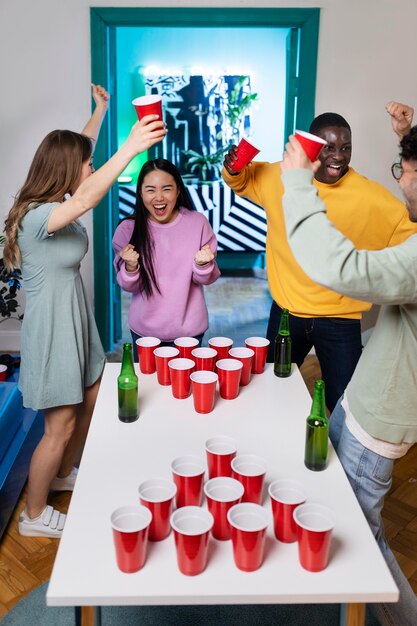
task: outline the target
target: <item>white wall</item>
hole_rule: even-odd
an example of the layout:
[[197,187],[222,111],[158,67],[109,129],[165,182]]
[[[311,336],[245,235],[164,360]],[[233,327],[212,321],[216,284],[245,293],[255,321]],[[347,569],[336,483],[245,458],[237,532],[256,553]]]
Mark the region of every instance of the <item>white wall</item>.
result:
[[[352,125],[354,145],[352,165],[361,172],[396,191],[395,182],[390,180],[389,168],[398,144],[391,132],[384,104],[393,98],[417,106],[417,83],[415,79],[417,62],[417,0],[331,0],[281,1],[231,0],[227,1],[201,0],[97,0],[0,0],[0,82],[2,89],[0,103],[0,219],[4,219],[11,205],[13,196],[22,183],[36,148],[46,133],[55,128],[81,129],[90,114],[90,35],[89,6],[158,7],[178,6],[261,7],[321,7],[316,107],[316,113],[335,111],[345,116]],[[16,334],[6,329],[7,323],[0,326],[0,351],[16,348]],[[93,295],[93,272],[90,239],[90,253],[83,263],[83,274],[88,292]],[[91,234],[91,215],[84,220]]]

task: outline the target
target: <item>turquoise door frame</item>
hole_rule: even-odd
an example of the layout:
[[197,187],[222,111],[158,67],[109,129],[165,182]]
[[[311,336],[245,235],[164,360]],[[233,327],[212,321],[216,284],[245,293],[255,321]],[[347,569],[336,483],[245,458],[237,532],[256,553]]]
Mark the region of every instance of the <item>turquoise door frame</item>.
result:
[[[320,8],[305,9],[253,8],[159,8],[155,7],[139,8],[96,8],[90,10],[92,82],[106,87],[113,96],[109,115],[100,135],[95,152],[95,165],[100,166],[117,149],[116,134],[115,87],[115,28],[125,26],[209,27],[218,28],[226,27],[287,28],[293,29],[289,38],[287,92],[287,113],[285,123],[286,138],[297,127],[307,129],[314,116],[317,56]],[[94,280],[95,316],[105,351],[113,350],[114,341],[120,336],[120,294],[115,282],[112,260],[111,240],[118,214],[113,208],[118,206],[118,190],[116,184],[93,213],[94,249]]]

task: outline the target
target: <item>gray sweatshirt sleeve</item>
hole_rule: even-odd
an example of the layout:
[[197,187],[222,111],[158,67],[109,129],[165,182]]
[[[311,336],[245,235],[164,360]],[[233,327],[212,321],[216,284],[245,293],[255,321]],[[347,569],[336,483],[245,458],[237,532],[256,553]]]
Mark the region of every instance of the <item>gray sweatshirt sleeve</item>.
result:
[[321,285],[350,297],[379,304],[400,304],[417,302],[417,235],[412,236],[400,245],[376,251],[357,250],[352,242],[339,231],[327,217],[325,207],[312,183],[313,174],[308,170],[298,169],[286,172],[282,176],[285,192],[283,198],[283,202],[288,240],[295,258],[310,278]]

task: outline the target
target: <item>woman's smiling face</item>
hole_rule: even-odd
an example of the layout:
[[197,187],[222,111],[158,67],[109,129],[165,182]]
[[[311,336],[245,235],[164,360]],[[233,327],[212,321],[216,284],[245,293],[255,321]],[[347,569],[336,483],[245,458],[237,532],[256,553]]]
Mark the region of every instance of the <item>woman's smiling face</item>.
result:
[[179,191],[175,180],[172,175],[162,170],[157,169],[148,173],[144,178],[140,193],[145,207],[152,221],[162,224],[166,224],[172,221],[178,213],[177,202]]

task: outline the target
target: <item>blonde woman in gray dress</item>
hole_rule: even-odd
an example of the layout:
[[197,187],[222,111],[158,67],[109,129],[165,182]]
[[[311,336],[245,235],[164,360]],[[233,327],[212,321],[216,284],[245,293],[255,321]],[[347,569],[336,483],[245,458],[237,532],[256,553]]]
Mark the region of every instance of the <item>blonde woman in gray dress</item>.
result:
[[80,274],[80,263],[88,249],[88,238],[79,218],[98,204],[130,161],[137,155],[163,139],[166,133],[163,122],[150,115],[134,125],[126,142],[96,173],[92,163],[94,145],[107,110],[109,97],[103,87],[92,85],[95,111],[81,134],[65,130],[55,130],[48,134],[37,149],[26,180],[18,194],[5,223],[6,241],[4,257],[7,267],[21,267],[26,295],[25,312],[21,335],[21,364],[19,380],[24,406],[43,411],[45,424],[43,436],[33,454],[30,466],[26,506],[19,516],[19,533],[26,536],[61,537],[66,516],[47,504],[49,490],[72,490],[76,479],[75,463],[79,460],[88,430],[100,383],[105,357]]

